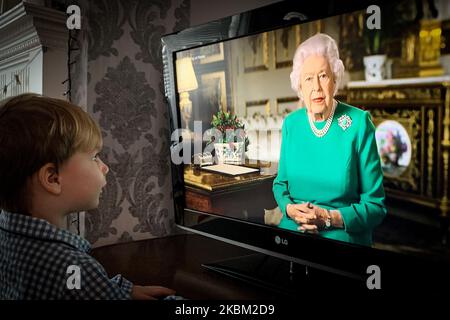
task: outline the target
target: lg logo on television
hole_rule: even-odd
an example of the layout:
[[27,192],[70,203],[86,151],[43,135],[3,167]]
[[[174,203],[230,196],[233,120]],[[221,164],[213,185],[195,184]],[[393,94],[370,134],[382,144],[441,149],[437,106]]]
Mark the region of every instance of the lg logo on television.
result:
[[287,247],[288,243],[288,240],[286,239],[282,239],[281,237],[277,236],[275,238],[275,243],[278,245],[283,244],[281,245],[286,245]]

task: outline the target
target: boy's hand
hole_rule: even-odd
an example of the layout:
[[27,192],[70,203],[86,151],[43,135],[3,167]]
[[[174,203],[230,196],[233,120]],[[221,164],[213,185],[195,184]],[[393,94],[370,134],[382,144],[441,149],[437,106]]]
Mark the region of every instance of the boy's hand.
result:
[[159,286],[145,286],[133,285],[131,296],[133,300],[156,300],[159,298],[164,297],[175,294],[175,291],[171,289],[165,287]]

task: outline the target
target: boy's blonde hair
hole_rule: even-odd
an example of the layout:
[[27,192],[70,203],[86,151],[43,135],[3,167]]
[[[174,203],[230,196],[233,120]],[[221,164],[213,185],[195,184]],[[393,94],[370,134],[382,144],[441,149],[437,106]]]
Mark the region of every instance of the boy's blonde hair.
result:
[[0,208],[7,211],[29,215],[29,197],[26,188],[28,179],[43,166],[48,163],[53,163],[57,169],[77,151],[88,152],[101,148],[102,142],[101,130],[95,121],[84,111],[79,107],[66,101],[42,96],[35,94],[28,93],[10,98],[0,103]]

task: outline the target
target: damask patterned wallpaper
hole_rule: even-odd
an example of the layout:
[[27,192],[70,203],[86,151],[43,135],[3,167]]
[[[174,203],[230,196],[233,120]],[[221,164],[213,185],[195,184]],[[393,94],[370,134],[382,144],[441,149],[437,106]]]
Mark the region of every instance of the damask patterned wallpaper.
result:
[[88,12],[83,29],[78,35],[81,48],[77,54],[77,61],[74,73],[73,101],[82,105],[91,113],[101,126],[104,142],[104,147],[100,157],[111,167],[107,177],[108,183],[102,195],[99,208],[86,213],[84,220],[84,235],[95,246],[162,236],[175,232],[171,198],[170,158],[168,150],[169,137],[167,108],[163,98],[162,65],[160,39],[162,35],[189,27],[190,0],[97,0],[82,2],[82,12]]

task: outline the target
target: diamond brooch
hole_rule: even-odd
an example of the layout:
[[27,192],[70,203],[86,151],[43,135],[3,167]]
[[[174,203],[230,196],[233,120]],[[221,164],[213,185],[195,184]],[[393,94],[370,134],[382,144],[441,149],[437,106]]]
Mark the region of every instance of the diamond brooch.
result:
[[351,125],[352,121],[352,119],[347,115],[345,114],[338,118],[338,123],[341,128],[345,131]]

